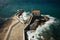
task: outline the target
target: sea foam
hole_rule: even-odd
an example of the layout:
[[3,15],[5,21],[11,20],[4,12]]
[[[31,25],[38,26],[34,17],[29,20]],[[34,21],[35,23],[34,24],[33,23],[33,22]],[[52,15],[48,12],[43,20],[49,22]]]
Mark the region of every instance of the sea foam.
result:
[[38,29],[37,27],[35,31],[31,33],[31,31],[29,31],[27,32],[28,38],[28,40],[54,40],[53,36],[52,38],[53,32],[52,34],[50,27],[49,29],[50,25],[54,24],[55,20],[55,18],[48,15],[44,15],[47,16],[51,19],[49,21],[45,22],[45,24],[41,26],[39,24]]

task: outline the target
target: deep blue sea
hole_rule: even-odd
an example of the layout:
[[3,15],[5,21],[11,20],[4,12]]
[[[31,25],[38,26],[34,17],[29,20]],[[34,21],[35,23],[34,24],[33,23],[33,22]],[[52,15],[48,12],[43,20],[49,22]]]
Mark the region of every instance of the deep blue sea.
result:
[[[3,18],[7,18],[13,15],[14,13],[15,15],[16,10],[21,9],[23,9],[27,11],[30,11],[34,9],[37,9],[41,11],[41,14],[47,14],[52,16],[58,19],[59,21],[60,17],[60,1],[58,0],[0,0],[0,17]],[[60,27],[58,25],[57,28],[54,28],[55,32],[54,30],[53,32],[55,36],[53,36],[57,39],[55,40],[60,40]],[[2,20],[4,19],[1,20],[0,18],[0,21],[4,21]],[[0,22],[0,23],[1,23],[2,22]]]

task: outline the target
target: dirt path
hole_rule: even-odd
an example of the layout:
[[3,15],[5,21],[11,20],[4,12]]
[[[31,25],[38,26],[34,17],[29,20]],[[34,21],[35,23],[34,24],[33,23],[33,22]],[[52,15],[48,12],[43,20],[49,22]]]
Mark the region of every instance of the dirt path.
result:
[[16,27],[13,27],[11,32],[10,35],[9,39],[7,40],[23,40],[23,34],[24,26],[26,25],[19,23],[16,25],[14,26]]
[[[22,23],[19,21],[21,19],[17,18],[17,16],[13,16],[13,17],[11,17],[11,19],[10,19],[4,23],[4,25],[3,26],[4,28],[2,28],[3,30],[2,33],[0,33],[0,35],[1,37],[0,38],[1,40],[24,40],[24,35],[23,34],[24,34],[24,28],[25,28],[25,24]],[[7,31],[6,30],[7,30]],[[3,34],[2,34],[3,33]]]
[[[4,40],[23,40],[23,33],[25,24],[23,24],[19,21],[15,20],[14,22],[14,19],[12,23],[9,27],[8,32],[7,32],[5,37]],[[16,18],[16,17],[15,16],[15,18]]]

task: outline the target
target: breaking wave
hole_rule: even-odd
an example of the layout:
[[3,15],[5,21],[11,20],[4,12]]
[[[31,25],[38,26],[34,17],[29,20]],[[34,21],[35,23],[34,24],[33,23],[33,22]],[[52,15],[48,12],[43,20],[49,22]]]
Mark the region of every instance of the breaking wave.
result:
[[20,15],[20,20],[23,24],[25,19],[26,20],[27,20],[29,15],[28,16],[29,12],[23,12],[21,16]]
[[[47,16],[51,19],[49,21],[45,22],[45,24],[41,26],[42,25],[38,25],[38,29],[37,27],[36,30],[34,32],[28,31],[27,30],[28,40],[54,40],[53,35],[52,37],[53,34],[50,28],[51,25],[56,23],[55,18],[48,15],[44,15]],[[43,15],[42,14],[42,16],[43,16]]]
[[24,20],[27,20],[28,18],[28,12],[23,12],[22,16]]

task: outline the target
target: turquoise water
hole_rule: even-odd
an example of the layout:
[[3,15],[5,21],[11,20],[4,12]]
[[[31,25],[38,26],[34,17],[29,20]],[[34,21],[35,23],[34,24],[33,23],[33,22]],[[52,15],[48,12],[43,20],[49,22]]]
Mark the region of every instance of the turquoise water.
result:
[[[47,14],[60,18],[59,13],[60,15],[60,7],[59,9],[60,6],[56,4],[21,4],[23,5],[17,4],[14,4],[10,5],[4,5],[0,7],[0,17],[9,17],[15,13],[17,11],[15,10],[21,9],[25,9],[23,10],[29,11],[33,9],[37,9],[41,10],[42,15],[43,14]],[[58,15],[58,16],[57,17],[57,15]]]
[[15,13],[17,11],[15,10],[22,9],[23,9],[27,11],[31,11],[33,9],[37,9],[41,10],[41,13],[44,14],[48,14],[58,18],[60,18],[59,13],[60,15],[60,5],[58,1],[56,3],[56,0],[54,1],[55,0],[51,1],[53,0],[49,1],[48,0],[44,1],[40,0],[41,1],[37,0],[39,1],[34,0],[36,1],[32,0],[34,1],[30,0],[32,1],[25,0],[27,1],[21,0],[6,0],[4,1],[0,1],[0,17],[9,17]]
[[[15,15],[16,10],[21,9],[23,9],[27,11],[32,11],[30,10],[36,9],[41,10],[41,14],[47,14],[52,16],[58,19],[60,19],[60,2],[59,4],[60,1],[58,0],[48,0],[50,1],[46,0],[45,1],[43,0],[29,0],[31,1],[27,0],[0,0],[0,17],[7,18],[13,15],[14,13]],[[55,27],[53,27],[55,26],[51,27],[53,31],[54,35],[54,37],[57,39],[55,40],[60,40],[60,27],[59,26]],[[1,20],[0,18],[0,22],[4,21],[2,20],[4,19]]]

